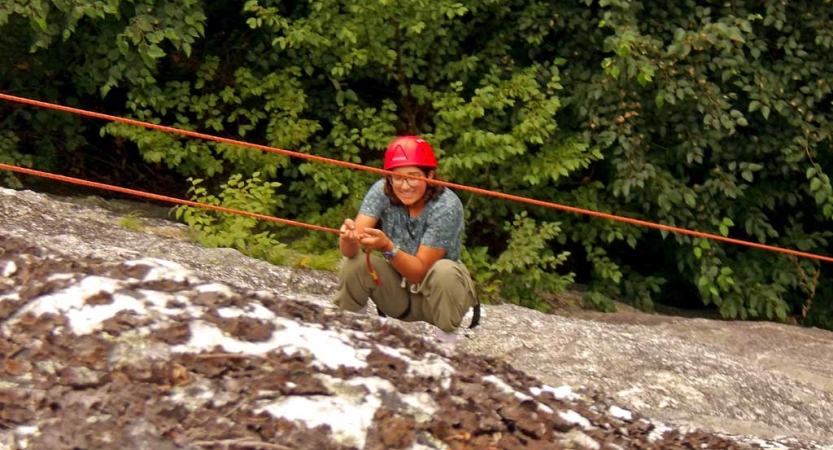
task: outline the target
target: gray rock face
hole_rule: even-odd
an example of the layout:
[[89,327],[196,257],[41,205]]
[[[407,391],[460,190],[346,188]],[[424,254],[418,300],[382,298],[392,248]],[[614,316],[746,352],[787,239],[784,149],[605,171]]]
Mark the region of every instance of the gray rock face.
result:
[[[486,305],[480,327],[464,331],[458,345],[457,362],[484,358],[537,379],[530,386],[570,386],[569,392],[582,393],[581,411],[595,411],[592,427],[561,427],[556,441],[553,422],[526,422],[528,435],[547,436],[547,442],[603,448],[654,448],[661,440],[640,447],[638,440],[605,440],[600,417],[605,417],[605,423],[621,425],[619,435],[641,433],[627,427],[622,414],[651,418],[645,422],[631,418],[632,423],[650,423],[654,432],[664,426],[677,432],[698,429],[695,441],[712,432],[736,442],[766,448],[833,448],[833,332],[760,322],[731,322],[653,316],[636,313],[598,314],[586,313],[577,318],[548,315],[510,305]],[[233,250],[200,248],[187,241],[185,227],[159,219],[144,219],[143,233],[118,227],[119,213],[108,203],[106,208],[61,201],[32,192],[0,190],[0,236],[36,246],[61,258],[122,264],[126,261],[156,258],[182,265],[195,277],[244,291],[279,297],[295,304],[313,303],[323,316],[348,325],[347,315],[333,311],[328,301],[336,283],[332,274],[278,267],[246,257]],[[68,386],[93,388],[112,381],[105,368],[71,367],[65,369]],[[411,416],[405,417],[396,409],[382,408],[380,419],[428,436],[448,436]],[[401,324],[370,317],[361,320],[414,336],[432,333],[426,324]],[[136,314],[122,317],[109,325],[126,329],[147,326],[148,317]],[[160,423],[131,422],[131,431],[161,440]],[[516,393],[532,396],[517,383],[495,373],[491,385],[505,384]],[[153,360],[124,372],[153,380]],[[591,413],[573,415],[561,406],[559,421],[578,424]],[[0,267],[0,290],[15,277],[11,266]],[[373,442],[388,440],[376,428],[361,435]],[[161,361],[170,361],[169,349],[151,345]],[[520,402],[506,414],[528,414]],[[136,350],[116,347],[109,354],[130,353]],[[194,293],[186,302],[208,300]],[[194,369],[185,360],[176,362],[188,371]],[[250,333],[274,333],[259,326]],[[371,348],[368,342],[359,340],[358,348]],[[193,286],[183,286],[183,291],[193,291]],[[9,289],[20,289],[19,280]],[[237,439],[256,439],[242,434]],[[186,277],[180,283],[195,283]]]

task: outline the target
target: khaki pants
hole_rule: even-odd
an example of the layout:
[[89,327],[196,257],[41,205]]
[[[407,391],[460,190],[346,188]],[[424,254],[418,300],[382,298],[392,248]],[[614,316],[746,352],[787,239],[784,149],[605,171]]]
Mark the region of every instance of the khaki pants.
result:
[[355,257],[343,259],[338,275],[339,279],[338,289],[333,303],[342,309],[354,312],[359,310],[367,304],[368,297],[372,299],[379,309],[388,316],[407,321],[424,321],[430,323],[447,332],[451,332],[460,325],[467,311],[476,304],[476,296],[470,274],[465,265],[446,259],[437,260],[420,284],[413,284],[405,279],[384,259],[375,255],[371,255],[371,262],[381,281],[382,285],[376,285],[367,267],[364,252],[359,252]]

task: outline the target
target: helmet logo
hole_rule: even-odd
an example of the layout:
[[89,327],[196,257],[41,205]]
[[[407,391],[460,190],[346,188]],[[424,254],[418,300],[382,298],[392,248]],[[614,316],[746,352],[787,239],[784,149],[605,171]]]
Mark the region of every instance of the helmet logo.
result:
[[404,149],[402,145],[400,143],[394,150],[391,160],[392,161],[406,161],[409,159],[408,158]]

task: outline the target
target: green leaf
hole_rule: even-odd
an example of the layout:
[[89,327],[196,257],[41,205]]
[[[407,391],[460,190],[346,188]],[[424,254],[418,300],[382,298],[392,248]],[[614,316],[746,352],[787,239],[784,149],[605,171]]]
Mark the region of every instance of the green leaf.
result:
[[45,18],[41,17],[35,17],[31,20],[33,20],[34,24],[33,28],[37,31],[42,31],[44,32],[48,30],[48,26]]
[[158,59],[163,57],[167,54],[162,50],[162,48],[155,44],[151,45],[150,45],[147,51],[147,56],[152,57],[150,58]]
[[813,193],[821,188],[821,180],[818,178],[812,178],[811,181],[810,185],[810,189]]
[[762,114],[765,119],[769,119],[768,118],[770,114],[770,107],[768,106],[762,106],[761,111]]
[[685,202],[690,208],[694,208],[696,205],[696,198],[694,194],[690,192],[685,192],[683,196]]
[[751,101],[753,102],[750,102],[748,110],[749,112],[753,112],[757,110],[761,107],[761,103],[759,101],[755,100]]

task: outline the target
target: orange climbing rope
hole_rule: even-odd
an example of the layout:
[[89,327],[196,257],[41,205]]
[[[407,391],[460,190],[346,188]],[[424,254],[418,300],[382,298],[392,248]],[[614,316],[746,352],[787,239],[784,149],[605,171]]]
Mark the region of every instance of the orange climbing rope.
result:
[[56,180],[69,183],[122,193],[155,200],[184,205],[215,210],[221,212],[236,214],[280,223],[282,224],[307,228],[319,231],[334,233],[339,234],[338,230],[332,228],[295,221],[229,208],[170,197],[138,190],[130,189],[112,185],[71,177],[10,165],[0,163],[0,169]]
[[[285,219],[229,208],[186,200],[107,184],[66,176],[0,163],[0,169],[76,184],[155,200],[184,205],[215,210],[221,212],[236,214],[279,223],[286,225],[295,226],[331,233],[339,234],[339,230],[331,228]],[[366,263],[372,278],[377,285],[381,285],[381,281],[370,260],[370,251],[366,251]]]
[[[483,189],[437,180],[397,173],[395,175],[422,180],[428,183],[445,186],[450,188],[563,211],[591,216],[681,234],[739,245],[827,262],[833,262],[831,257],[717,235],[698,231],[574,207]],[[172,133],[190,137],[256,149],[267,152],[381,174],[394,176],[394,172],[367,166],[278,148],[236,140],[115,116],[0,93],[0,99],[50,109]],[[112,186],[113,190],[168,201],[172,201],[198,207],[207,207],[232,213],[229,209],[150,194]],[[236,213],[292,225],[338,233],[338,230],[240,211]],[[44,172],[34,171],[0,163],[0,168],[24,173],[29,170],[33,175],[43,176]],[[105,189],[100,183],[93,183],[85,180],[71,181],[69,177],[50,174],[50,178],[61,177],[62,181],[75,182]]]

